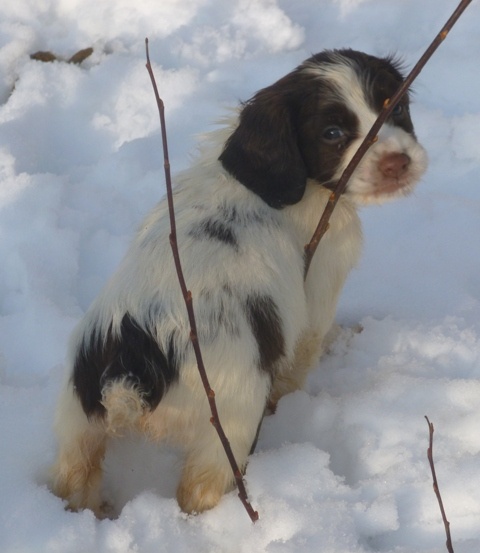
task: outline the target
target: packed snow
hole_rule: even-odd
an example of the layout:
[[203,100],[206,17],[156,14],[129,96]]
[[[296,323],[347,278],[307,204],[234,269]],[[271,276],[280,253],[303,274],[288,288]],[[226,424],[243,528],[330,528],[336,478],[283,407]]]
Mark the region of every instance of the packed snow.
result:
[[[418,137],[429,152],[430,168],[412,198],[362,211],[366,243],[361,263],[346,283],[337,317],[343,329],[304,389],[282,399],[276,414],[265,419],[257,448],[248,465],[246,480],[249,496],[261,519],[253,525],[234,491],[226,496],[214,510],[193,517],[180,512],[174,496],[179,470],[179,453],[134,438],[112,443],[106,461],[105,494],[117,506],[118,518],[99,521],[88,511],[72,514],[48,489],[48,472],[56,451],[52,422],[69,333],[120,261],[139,222],[165,192],[156,105],[145,65],[144,38],[149,37],[151,58],[166,109],[173,173],[187,166],[198,136],[214,127],[228,109],[279,78],[317,50],[347,46],[377,55],[397,53],[410,69],[456,6],[456,0],[147,0],[1,0],[0,15],[0,553],[323,553],[429,553],[445,551],[445,534],[427,460],[428,430],[425,415],[435,424],[434,451],[436,469],[456,553],[480,552],[480,139],[480,2],[474,1],[416,81],[412,111]],[[76,52],[90,46],[94,52],[79,65],[65,62]],[[36,51],[50,51],[58,59],[50,63],[29,59]]]

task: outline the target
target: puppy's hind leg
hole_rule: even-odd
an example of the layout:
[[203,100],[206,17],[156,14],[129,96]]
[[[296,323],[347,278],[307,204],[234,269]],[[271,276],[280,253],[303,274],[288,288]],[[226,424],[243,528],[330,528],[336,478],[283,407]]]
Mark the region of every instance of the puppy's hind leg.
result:
[[[192,441],[187,446],[187,454],[180,482],[177,491],[177,499],[182,511],[189,513],[199,513],[215,507],[225,493],[233,489],[235,482],[232,469],[220,439],[210,420],[210,414],[205,409],[201,409],[196,418]],[[220,387],[216,396],[220,420],[240,471],[244,471],[249,453],[255,440],[259,423],[262,417],[270,383],[265,379],[259,379],[254,391],[255,397],[247,397],[241,387],[237,387],[238,395],[222,396],[223,391]]]
[[91,509],[97,516],[102,517],[100,490],[102,473],[102,464],[105,452],[106,440],[106,434],[101,420],[89,420],[85,414],[78,398],[73,390],[73,386],[69,383],[63,391],[58,406],[56,416],[56,430],[59,448],[56,462],[52,470],[52,491],[58,496],[67,500],[69,509],[76,510],[87,508]]

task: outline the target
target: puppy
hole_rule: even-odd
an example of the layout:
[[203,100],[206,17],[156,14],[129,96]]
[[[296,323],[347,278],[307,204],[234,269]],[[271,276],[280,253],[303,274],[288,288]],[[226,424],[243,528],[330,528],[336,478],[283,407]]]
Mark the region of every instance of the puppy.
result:
[[[415,138],[407,96],[397,106],[350,181],[331,218],[329,230],[323,238],[304,282],[304,245],[309,241],[335,184],[383,106],[403,81],[399,66],[390,58],[378,58],[349,49],[319,53],[242,105],[238,115],[222,130],[211,133],[192,167],[178,177],[174,190],[178,243],[186,282],[193,295],[199,339],[210,384],[215,391],[220,419],[239,465],[244,468],[267,402],[274,404],[285,394],[302,387],[309,371],[315,366],[322,351],[322,343],[333,322],[337,301],[346,277],[359,258],[362,239],[357,207],[408,195],[427,167],[426,154]],[[234,483],[230,466],[211,422],[209,408],[189,338],[190,330],[170,248],[168,208],[164,199],[143,222],[121,265],[77,327],[72,337],[65,385],[58,403],[56,422],[59,450],[54,470],[53,489],[73,509],[89,508],[101,515],[100,483],[107,437],[135,428],[156,441],[167,440],[185,447],[185,460],[177,494],[178,503],[185,512],[200,512],[215,506]]]

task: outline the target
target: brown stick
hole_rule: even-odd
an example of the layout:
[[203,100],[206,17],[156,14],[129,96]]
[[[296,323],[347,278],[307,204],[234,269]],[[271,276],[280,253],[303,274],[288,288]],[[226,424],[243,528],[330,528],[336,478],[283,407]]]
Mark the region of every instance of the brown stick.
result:
[[427,455],[429,462],[432,474],[433,482],[433,488],[438,501],[445,529],[447,539],[446,542],[446,546],[449,553],[454,553],[451,537],[450,530],[450,524],[446,517],[442,499],[438,485],[434,463],[433,458],[433,438],[434,428],[433,423],[430,422],[427,416],[425,416],[429,427],[429,446],[427,451]]
[[310,241],[305,247],[305,279],[313,257],[321,239],[328,229],[330,217],[340,197],[344,192],[351,176],[370,147],[377,139],[377,134],[394,108],[406,93],[427,62],[439,46],[445,39],[453,26],[468,6],[472,0],[462,0],[452,15],[435,38],[394,95],[386,101],[378,117],[344,171],[329,199],[315,231]]
[[169,238],[177,274],[187,310],[190,327],[190,338],[194,351],[200,376],[203,383],[208,400],[212,416],[210,420],[217,432],[225,451],[233,472],[238,490],[238,495],[253,523],[259,519],[258,512],[254,510],[249,502],[242,475],[220,421],[215,399],[215,394],[209,383],[198,339],[196,323],[191,292],[187,288],[179,256],[172,188],[167,140],[164,104],[159,95],[149,56],[148,37],[145,41],[146,47],[147,69],[150,76],[156,99],[160,120],[164,161],[164,166],[171,231]]

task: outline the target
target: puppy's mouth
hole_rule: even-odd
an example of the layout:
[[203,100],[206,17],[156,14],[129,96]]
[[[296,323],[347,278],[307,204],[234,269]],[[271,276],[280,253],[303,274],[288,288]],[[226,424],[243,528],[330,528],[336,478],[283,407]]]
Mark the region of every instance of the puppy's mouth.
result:
[[372,160],[362,165],[353,173],[351,185],[347,187],[347,192],[351,194],[355,199],[361,203],[381,203],[391,198],[409,195],[418,179],[418,170],[417,165],[410,156],[405,153],[396,151],[382,154],[380,158],[373,164]]
[[388,178],[384,177],[375,183],[373,188],[371,194],[376,197],[387,196],[400,193],[404,194],[408,194],[411,190],[412,179],[408,178],[408,175],[406,175],[402,178]]
[[[375,161],[371,158],[362,161],[353,173],[344,192],[350,199],[362,205],[382,203],[391,199],[409,195],[413,190],[416,184],[423,173],[425,167],[418,155],[412,157],[400,151],[392,151],[381,154]],[[327,189],[334,190],[338,182],[338,177],[322,184]]]

